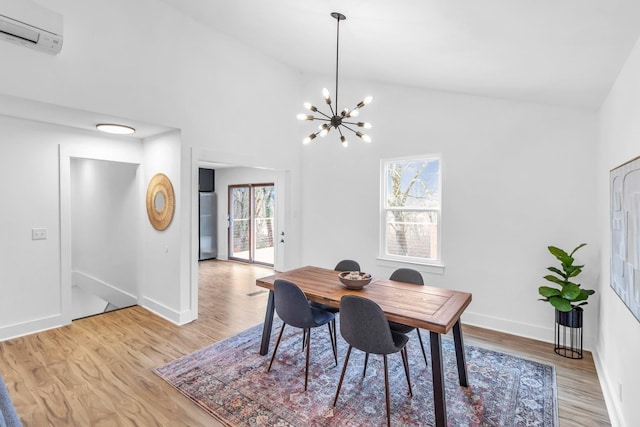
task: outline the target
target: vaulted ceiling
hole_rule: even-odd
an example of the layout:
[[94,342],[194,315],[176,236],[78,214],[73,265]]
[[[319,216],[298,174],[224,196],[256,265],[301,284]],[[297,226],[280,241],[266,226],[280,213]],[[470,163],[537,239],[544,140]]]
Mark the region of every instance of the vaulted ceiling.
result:
[[336,20],[330,16],[330,12],[341,12],[348,18],[340,23],[340,76],[418,87],[598,110],[640,34],[640,0],[329,0],[325,1],[293,0],[252,0],[230,1],[194,0],[161,0],[202,23],[257,49],[304,73],[334,74],[335,68],[336,44]]

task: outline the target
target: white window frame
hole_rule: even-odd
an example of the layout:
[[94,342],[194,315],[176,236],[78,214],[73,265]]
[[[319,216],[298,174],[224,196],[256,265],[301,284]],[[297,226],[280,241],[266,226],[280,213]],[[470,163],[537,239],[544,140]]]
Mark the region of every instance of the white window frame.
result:
[[[444,271],[444,265],[442,261],[442,192],[443,160],[440,153],[381,159],[380,164],[380,209],[379,252],[378,259],[381,266],[396,267],[400,264],[413,264],[423,271],[442,274]],[[402,208],[402,210],[425,212],[435,212],[437,217],[437,253],[435,259],[429,259],[418,257],[403,256],[388,254],[386,250],[387,246],[387,212],[393,210],[386,206],[386,167],[388,163],[397,162],[431,161],[438,160],[440,164],[440,172],[438,193],[440,194],[440,209],[428,208]]]

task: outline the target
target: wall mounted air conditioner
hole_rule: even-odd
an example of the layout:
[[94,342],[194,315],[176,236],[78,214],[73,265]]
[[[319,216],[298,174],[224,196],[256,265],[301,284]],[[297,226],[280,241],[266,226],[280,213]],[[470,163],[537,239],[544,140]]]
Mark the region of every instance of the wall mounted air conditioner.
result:
[[0,5],[0,38],[9,41],[28,47],[47,52],[51,54],[57,54],[61,51],[63,42],[62,26],[62,15],[45,8],[29,0],[1,0]]

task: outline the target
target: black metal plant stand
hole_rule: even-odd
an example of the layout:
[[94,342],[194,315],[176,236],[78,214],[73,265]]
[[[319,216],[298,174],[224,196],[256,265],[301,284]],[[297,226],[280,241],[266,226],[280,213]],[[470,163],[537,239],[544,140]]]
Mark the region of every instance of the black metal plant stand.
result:
[[583,359],[583,309],[580,307],[575,307],[571,312],[563,312],[556,310],[555,327],[555,347],[554,351],[561,356],[573,359]]

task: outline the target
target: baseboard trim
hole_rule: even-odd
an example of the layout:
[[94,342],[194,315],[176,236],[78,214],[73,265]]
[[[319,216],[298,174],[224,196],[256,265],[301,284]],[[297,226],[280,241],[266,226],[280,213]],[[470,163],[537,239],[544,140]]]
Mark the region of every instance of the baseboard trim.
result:
[[592,352],[594,361],[600,384],[612,427],[626,427],[626,426],[621,415],[621,410],[619,402],[616,398],[616,388],[607,373],[597,351]]
[[[555,331],[553,327],[542,327],[519,322],[507,319],[483,315],[469,311],[465,311],[461,318],[462,323],[519,336],[553,344]],[[589,344],[594,342],[593,337],[584,332],[583,348],[584,350],[593,352],[593,347]],[[553,325],[553,318],[550,323]]]
[[61,327],[71,323],[60,314],[50,316],[32,320],[21,323],[0,327],[0,341],[8,340],[36,333]]
[[197,316],[190,310],[179,312],[172,309],[161,303],[146,297],[142,297],[139,303],[139,305],[159,316],[179,326],[189,323],[197,319]]
[[79,271],[72,271],[72,285],[76,286],[109,302],[118,307],[126,307],[138,304],[138,299],[137,297],[114,286],[99,279]]

